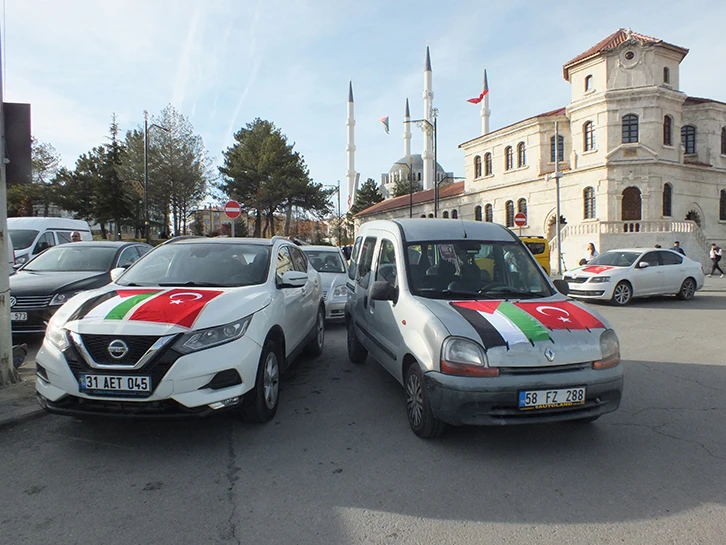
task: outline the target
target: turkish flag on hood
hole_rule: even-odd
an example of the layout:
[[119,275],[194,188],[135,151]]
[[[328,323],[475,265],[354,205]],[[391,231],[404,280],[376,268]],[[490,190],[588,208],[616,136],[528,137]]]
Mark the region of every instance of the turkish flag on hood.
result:
[[517,302],[513,304],[531,315],[546,327],[552,329],[566,329],[573,330],[596,329],[601,329],[605,328],[604,324],[597,318],[586,310],[573,303],[565,301],[543,303],[539,302]]

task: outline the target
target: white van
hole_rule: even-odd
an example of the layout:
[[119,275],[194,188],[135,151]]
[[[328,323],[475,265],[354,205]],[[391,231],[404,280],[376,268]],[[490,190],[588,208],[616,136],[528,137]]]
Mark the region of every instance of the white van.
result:
[[47,248],[60,244],[71,242],[71,233],[75,231],[79,232],[83,241],[93,241],[90,226],[86,221],[63,218],[47,217],[14,217],[8,219],[8,231],[13,242],[13,248],[15,252],[15,265],[22,265]]
[[14,272],[15,260],[12,238],[8,232],[7,235],[7,250],[9,265],[9,269],[11,276]]

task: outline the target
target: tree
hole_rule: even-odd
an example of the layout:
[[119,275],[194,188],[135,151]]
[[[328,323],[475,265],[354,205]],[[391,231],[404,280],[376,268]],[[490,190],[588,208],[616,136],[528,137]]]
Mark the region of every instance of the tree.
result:
[[8,184],[8,216],[34,216],[34,207],[42,205],[44,217],[49,214],[49,208],[53,201],[53,193],[50,183],[60,167],[61,157],[51,144],[38,141],[35,137],[31,139],[31,163],[32,171],[30,184]]
[[402,171],[401,175],[395,178],[393,196],[397,197],[420,191],[422,189],[422,185],[420,181],[411,178],[410,174],[403,175]]
[[361,211],[366,209],[384,200],[374,179],[368,178],[364,184],[360,187],[356,193],[355,200],[349,211],[349,215],[354,215]]

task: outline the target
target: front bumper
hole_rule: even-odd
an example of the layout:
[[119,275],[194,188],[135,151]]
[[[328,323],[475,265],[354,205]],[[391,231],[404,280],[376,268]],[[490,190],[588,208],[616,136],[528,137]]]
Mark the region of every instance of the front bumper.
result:
[[569,289],[568,296],[575,298],[590,299],[611,300],[615,284],[614,282],[592,283],[588,282],[582,283],[573,283],[568,283]]
[[[183,355],[172,348],[174,341],[170,342],[142,367],[134,370],[106,370],[91,367],[74,345],[62,352],[46,339],[36,357],[37,367],[36,389],[39,402],[43,408],[52,413],[72,415],[91,414],[144,417],[202,416],[240,404],[244,395],[254,387],[262,348],[246,336],[233,342],[190,354]],[[148,377],[152,391],[141,393],[116,392],[112,393],[81,391],[79,377],[81,373],[99,375]]]
[[[566,370],[544,372],[540,369],[533,369],[528,373],[526,369],[512,370],[512,375],[504,372],[498,377],[486,378],[453,376],[431,371],[424,375],[429,399],[434,416],[440,420],[453,425],[505,425],[554,422],[594,417],[614,411],[619,407],[623,388],[623,372],[622,365],[603,370],[592,370],[589,364],[569,366]],[[520,410],[518,406],[519,392],[525,390],[540,390],[557,389],[578,386],[586,386],[586,402],[582,405],[549,409]]]
[[[22,334],[33,334],[44,333],[46,330],[46,324],[60,307],[60,306],[46,307],[23,310],[16,311],[28,314],[27,315],[27,320],[19,321],[15,320],[11,322],[11,333],[17,335]],[[14,308],[10,312],[16,312]]]
[[330,301],[327,301],[325,305],[326,313],[326,320],[344,320],[345,316],[346,298],[337,298]]

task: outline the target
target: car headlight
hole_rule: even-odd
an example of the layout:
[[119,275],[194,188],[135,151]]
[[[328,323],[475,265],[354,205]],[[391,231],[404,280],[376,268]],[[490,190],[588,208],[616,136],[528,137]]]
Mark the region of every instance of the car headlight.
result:
[[611,329],[607,329],[601,334],[599,342],[602,356],[600,360],[593,362],[592,368],[597,370],[601,369],[605,369],[617,366],[620,362],[620,348],[619,341],[615,332]]
[[598,277],[593,277],[590,279],[590,283],[602,283],[611,281],[609,276],[596,276]]
[[67,330],[55,324],[51,320],[48,324],[46,329],[45,338],[47,340],[61,351],[63,351],[69,347],[70,343]]
[[187,354],[231,342],[243,336],[248,328],[252,318],[252,314],[242,319],[227,324],[192,332],[185,334],[176,341],[174,348],[183,354]]
[[76,295],[76,294],[80,292],[75,291],[73,292],[68,292],[56,294],[51,300],[49,304],[51,306],[60,306]]
[[441,371],[446,374],[464,376],[494,377],[499,375],[499,368],[488,368],[488,360],[485,352],[479,344],[468,339],[457,337],[449,337],[444,341],[441,351]]
[[346,297],[347,295],[347,286],[345,284],[337,286],[333,292],[333,296],[334,298],[341,297]]

